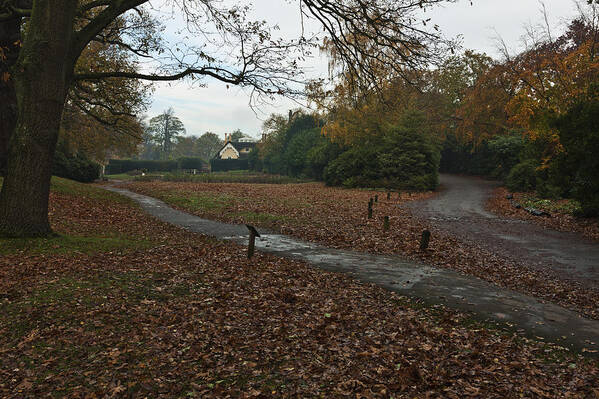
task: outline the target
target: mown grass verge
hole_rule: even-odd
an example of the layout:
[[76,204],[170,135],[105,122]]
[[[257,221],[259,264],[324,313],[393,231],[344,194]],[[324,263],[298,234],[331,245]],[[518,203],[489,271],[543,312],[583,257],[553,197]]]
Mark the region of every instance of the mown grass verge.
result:
[[[151,238],[127,233],[119,225],[116,219],[108,223],[97,220],[102,212],[108,215],[125,214],[129,212],[140,212],[139,207],[134,201],[128,198],[92,185],[79,183],[68,179],[52,177],[51,184],[50,213],[50,219],[55,235],[45,238],[26,239],[16,238],[0,238],[0,255],[8,255],[17,253],[25,255],[37,255],[90,253],[119,251],[148,248],[158,243]],[[90,207],[95,207],[98,212],[94,213],[89,212]],[[0,188],[2,185],[2,178],[0,178]]]
[[311,181],[309,180],[281,175],[277,175],[262,173],[247,171],[231,171],[227,172],[202,173],[197,175],[182,173],[166,173],[160,176],[156,175],[137,176],[133,179],[136,181],[153,181],[158,180],[170,182],[215,183],[240,183],[263,184],[287,184],[306,183]]

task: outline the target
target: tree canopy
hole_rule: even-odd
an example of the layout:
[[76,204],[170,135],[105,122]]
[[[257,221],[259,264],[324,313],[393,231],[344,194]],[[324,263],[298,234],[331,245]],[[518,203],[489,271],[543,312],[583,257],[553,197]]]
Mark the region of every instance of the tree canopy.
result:
[[161,155],[161,159],[167,159],[172,155],[174,147],[179,138],[183,136],[186,131],[183,124],[178,117],[175,116],[173,108],[170,108],[161,114],[150,119],[146,130],[151,140],[159,145]]
[[[231,4],[209,0],[173,0],[165,2],[184,17],[186,34],[201,40],[182,41],[178,47],[164,42],[148,17],[148,0],[3,0],[0,4],[0,31],[2,44],[16,35],[20,46],[12,46],[2,71],[3,80],[8,83],[0,88],[8,102],[0,104],[3,128],[9,131],[6,175],[0,196],[0,235],[46,235],[51,231],[47,215],[51,165],[66,103],[93,118],[97,117],[125,130],[131,108],[119,109],[114,105],[122,103],[122,99],[96,95],[111,84],[116,91],[122,79],[139,79],[149,81],[171,81],[185,79],[202,86],[206,77],[249,89],[253,99],[270,98],[277,95],[302,96],[304,79],[300,65],[302,61],[325,37],[339,68],[353,71],[363,85],[377,85],[379,81],[376,71],[382,65],[404,79],[409,77],[408,70],[424,67],[437,52],[433,48],[445,43],[434,28],[428,29],[419,16],[422,8],[442,2],[442,0],[352,0],[345,2],[321,0],[298,0],[302,16],[319,21],[325,35],[307,36],[286,40],[274,36],[277,28],[262,21],[251,20],[249,3]],[[128,62],[84,63],[86,50],[111,54],[111,60]],[[130,63],[124,53],[145,60],[143,70],[136,62]]]

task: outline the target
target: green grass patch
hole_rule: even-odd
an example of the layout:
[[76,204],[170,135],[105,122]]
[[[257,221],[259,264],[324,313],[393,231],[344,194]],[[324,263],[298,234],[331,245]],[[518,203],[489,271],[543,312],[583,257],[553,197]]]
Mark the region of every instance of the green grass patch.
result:
[[238,212],[234,214],[244,219],[247,223],[266,224],[270,224],[282,221],[287,221],[291,219],[289,217],[270,214],[268,213],[244,212]]
[[214,211],[223,209],[235,203],[236,199],[228,195],[188,192],[170,191],[170,192],[159,194],[160,199],[168,203],[193,212],[196,211]]
[[228,172],[202,173],[196,175],[181,173],[167,173],[161,176],[139,176],[135,177],[135,181],[149,181],[158,180],[174,182],[216,183],[237,183],[260,184],[293,184],[310,182],[310,180],[286,176],[261,173],[248,171],[230,171]]
[[[55,193],[66,195],[84,197],[90,198],[96,200],[129,204],[133,205],[135,202],[126,197],[113,192],[108,191],[90,184],[86,184],[63,178],[52,176],[50,190]],[[0,189],[3,183],[3,178],[0,176]]]
[[536,197],[532,195],[524,195],[522,202],[523,207],[530,207],[538,209],[544,210],[550,213],[560,213],[574,215],[581,211],[581,206],[579,202],[575,200],[571,199],[551,200],[553,199],[543,199]]
[[118,180],[127,181],[132,180],[137,176],[124,173],[120,173],[122,174],[104,175],[105,178],[112,180]]
[[[134,204],[134,202],[128,198],[113,192],[108,191],[90,184],[86,184],[63,178],[52,176],[50,188],[51,192],[67,195],[91,198],[91,199],[105,201],[116,202],[121,203]],[[0,189],[3,183],[3,178],[0,176]]]
[[81,253],[88,254],[136,249],[143,249],[150,248],[156,244],[152,241],[141,238],[135,238],[123,236],[105,237],[107,236],[75,236],[57,235],[57,236],[46,238],[29,238],[25,239],[17,238],[0,238],[0,254],[5,255],[19,253],[25,253],[29,255],[50,254],[66,254]]
[[72,196],[83,197],[106,202],[113,202],[132,205],[136,203],[128,198],[121,195],[89,184],[84,184],[71,180],[53,176],[51,182],[51,186],[50,188],[52,192]]

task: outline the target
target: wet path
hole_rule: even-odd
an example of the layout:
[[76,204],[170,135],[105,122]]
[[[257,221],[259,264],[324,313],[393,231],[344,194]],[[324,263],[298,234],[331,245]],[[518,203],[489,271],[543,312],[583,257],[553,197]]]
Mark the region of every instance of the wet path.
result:
[[[305,261],[324,270],[347,273],[359,280],[376,284],[407,296],[420,298],[430,304],[444,304],[455,309],[472,312],[476,318],[511,325],[531,336],[543,337],[547,342],[556,342],[577,350],[588,349],[592,351],[599,350],[599,321],[584,319],[573,312],[553,304],[542,303],[532,297],[498,287],[477,278],[457,273],[450,270],[435,268],[396,256],[386,256],[332,249],[279,234],[263,234],[256,242],[256,248],[261,251]],[[246,226],[227,224],[204,219],[173,209],[160,200],[115,187],[106,188],[131,198],[141,204],[142,208],[151,215],[163,221],[180,226],[188,230],[247,245],[248,233]],[[586,352],[594,357],[599,353]]]
[[427,201],[411,204],[412,211],[435,225],[467,241],[477,242],[496,254],[521,261],[539,269],[552,268],[563,280],[575,280],[588,287],[599,288],[599,244],[583,238],[580,234],[554,231],[529,222],[499,217],[485,210],[484,206],[497,183],[476,178],[451,175],[441,175],[441,183],[443,191],[437,196]]

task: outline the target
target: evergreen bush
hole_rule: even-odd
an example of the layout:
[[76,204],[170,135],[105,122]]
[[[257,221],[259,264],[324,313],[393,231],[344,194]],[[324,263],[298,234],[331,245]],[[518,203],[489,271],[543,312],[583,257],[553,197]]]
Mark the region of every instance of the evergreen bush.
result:
[[514,166],[511,170],[507,177],[506,182],[507,187],[512,191],[532,191],[536,189],[537,183],[537,170],[538,164],[536,160],[529,159]]

